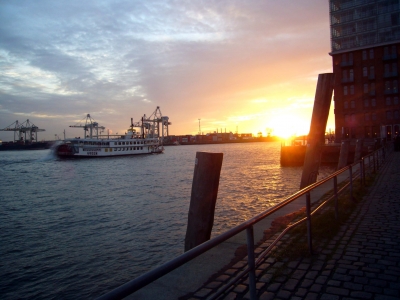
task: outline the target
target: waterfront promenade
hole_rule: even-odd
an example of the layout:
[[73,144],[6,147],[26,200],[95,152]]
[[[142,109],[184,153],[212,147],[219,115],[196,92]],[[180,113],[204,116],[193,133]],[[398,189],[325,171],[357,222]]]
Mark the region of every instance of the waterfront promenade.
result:
[[[283,262],[267,257],[265,261],[256,271],[257,281],[257,299],[400,299],[400,152],[392,152],[381,167],[375,180],[369,190],[345,224],[341,226],[340,232],[323,246],[315,250],[315,254],[310,258],[304,258]],[[242,260],[231,266],[198,289],[179,299],[210,299],[231,277],[246,266],[246,260]],[[237,284],[234,289],[217,299],[250,299],[248,280],[244,280]],[[278,276],[273,275],[277,268],[283,269]]]

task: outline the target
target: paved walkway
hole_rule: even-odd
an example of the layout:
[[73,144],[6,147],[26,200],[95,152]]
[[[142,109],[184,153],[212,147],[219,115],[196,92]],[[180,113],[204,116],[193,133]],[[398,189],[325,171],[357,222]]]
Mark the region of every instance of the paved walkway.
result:
[[[379,174],[369,192],[340,231],[335,238],[319,249],[312,258],[304,258],[293,261],[287,262],[284,272],[278,277],[272,275],[273,269],[282,266],[283,263],[268,257],[256,272],[257,280],[257,296],[261,299],[400,299],[400,152],[393,152],[388,158],[380,170]],[[180,299],[208,299],[235,274],[245,267],[247,261],[243,260],[230,267],[217,277],[193,293]],[[235,286],[233,290],[218,299],[250,299],[247,280]],[[268,247],[267,243],[260,248]]]

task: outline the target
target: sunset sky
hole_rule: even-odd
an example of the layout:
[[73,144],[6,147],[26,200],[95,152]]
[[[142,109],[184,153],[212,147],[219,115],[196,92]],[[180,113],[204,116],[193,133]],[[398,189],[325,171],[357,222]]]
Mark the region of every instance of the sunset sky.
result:
[[[89,113],[98,122],[114,133],[124,133],[130,124],[130,117],[138,122],[143,114],[150,115],[159,105],[163,114],[171,118],[170,135],[197,134],[200,126],[204,134],[216,131],[263,134],[272,131],[272,135],[308,134],[318,74],[332,71],[331,67],[328,0],[242,0],[216,1],[150,0],[142,1],[80,0],[56,1],[52,0],[20,1],[0,1],[0,130],[17,121],[21,123],[28,120],[46,131],[38,134],[39,139],[54,139],[57,134],[61,139],[65,128],[67,138],[83,135],[83,130],[68,127],[80,122]],[[8,141],[13,139],[13,133],[0,132],[0,139]],[[327,128],[334,130],[334,118],[331,112]]]

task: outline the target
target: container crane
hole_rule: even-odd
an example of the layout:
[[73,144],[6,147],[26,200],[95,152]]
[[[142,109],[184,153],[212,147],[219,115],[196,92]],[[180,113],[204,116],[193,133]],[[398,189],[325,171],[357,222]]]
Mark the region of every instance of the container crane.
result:
[[[83,128],[84,130],[84,137],[89,138],[94,138],[98,139],[99,137],[99,129],[101,130],[105,130],[105,127],[103,126],[99,126],[98,122],[95,122],[94,119],[91,118],[90,114],[87,114],[85,121],[85,125],[72,125],[68,127],[75,128]],[[89,134],[86,133],[89,131]]]
[[37,142],[37,133],[45,131],[45,129],[39,129],[39,127],[30,122],[28,118],[25,122],[21,123],[18,122],[18,120],[12,124],[5,128],[1,129],[0,130],[1,131],[13,131],[14,133],[14,142],[24,143],[24,144],[28,143]]

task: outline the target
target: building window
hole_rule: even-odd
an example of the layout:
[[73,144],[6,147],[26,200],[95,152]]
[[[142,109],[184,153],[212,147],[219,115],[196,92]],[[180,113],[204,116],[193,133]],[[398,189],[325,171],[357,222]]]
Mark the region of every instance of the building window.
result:
[[344,116],[346,124],[347,123],[349,122],[349,117],[346,113]]
[[372,115],[372,119],[374,122],[377,118],[376,113],[372,113],[371,117]]
[[389,56],[389,49],[386,45],[386,47],[384,47],[384,56]]
[[385,76],[389,76],[390,70],[390,65],[389,64],[385,64],[384,66],[384,70]]
[[366,77],[368,76],[368,68],[367,67],[363,67],[363,76]]
[[362,52],[362,58],[363,60],[367,60],[367,52],[368,51],[364,50]]
[[369,53],[369,57],[370,59],[374,59],[374,49],[370,49]]
[[345,83],[347,80],[347,70],[343,70],[342,73],[342,79]]
[[391,86],[389,81],[386,81],[385,84],[385,92],[386,94],[391,92]]
[[344,101],[344,109],[348,109],[348,102],[346,101]]
[[350,69],[349,74],[349,80],[352,81],[354,80],[354,70],[352,69]]
[[355,119],[355,114],[351,114],[351,121],[353,124],[356,120]]
[[373,79],[375,78],[375,71],[374,66],[371,66],[370,69],[370,78]]
[[386,119],[388,120],[392,120],[392,111],[386,111]]
[[375,95],[375,83],[371,83],[371,88],[370,95]]
[[353,108],[355,108],[355,102],[353,99],[350,103],[350,107]]
[[398,97],[394,97],[393,99],[393,103],[394,105],[398,105],[399,104],[399,100]]
[[371,114],[367,113],[364,115],[365,121],[369,121],[370,119],[370,115]]
[[399,112],[400,111],[396,110],[394,112],[394,119],[397,119],[395,120],[399,119]]
[[371,128],[368,126],[366,126],[365,129],[365,136],[366,138],[370,138],[371,136]]
[[376,106],[376,100],[377,99],[373,98],[371,100],[371,106],[374,107]]
[[369,107],[369,99],[367,98],[365,99],[364,100],[364,107]]
[[368,93],[368,84],[364,84],[363,89],[364,93]]
[[392,98],[388,97],[386,99],[386,105],[389,105],[387,106],[391,105],[391,99]]
[[398,82],[399,81],[395,80],[394,79],[392,88],[393,92],[397,93],[398,91]]
[[345,86],[343,88],[343,93],[345,96],[348,95],[348,88],[349,87]]

